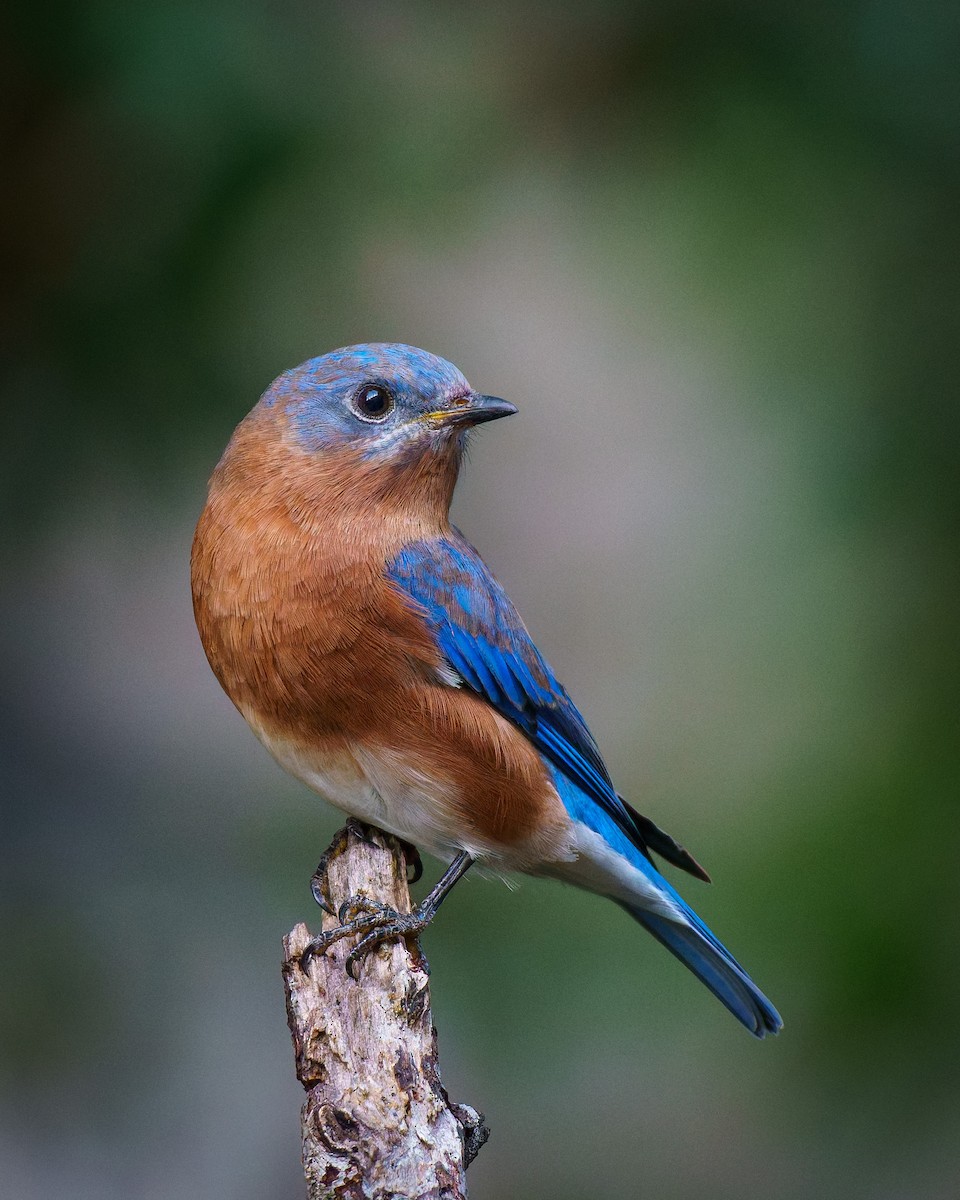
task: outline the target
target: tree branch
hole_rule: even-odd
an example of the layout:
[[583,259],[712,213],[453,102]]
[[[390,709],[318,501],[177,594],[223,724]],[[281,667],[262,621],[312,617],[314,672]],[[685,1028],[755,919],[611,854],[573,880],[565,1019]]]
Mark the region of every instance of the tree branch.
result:
[[[377,948],[361,961],[356,982],[347,975],[343,963],[353,943],[344,938],[303,969],[299,958],[311,935],[300,923],[285,937],[283,971],[288,1021],[294,1044],[297,1076],[308,1093],[302,1111],[302,1152],[309,1200],[396,1200],[463,1200],[466,1196],[465,1169],[489,1135],[481,1115],[468,1106],[451,1104],[440,1082],[436,1034],[431,1017],[427,965],[416,941],[393,940]],[[328,867],[328,891],[335,911],[344,900],[358,894],[384,902],[402,913],[411,909],[401,846],[393,837],[349,822],[344,849],[333,852]],[[337,920],[324,914],[323,930],[335,927]]]

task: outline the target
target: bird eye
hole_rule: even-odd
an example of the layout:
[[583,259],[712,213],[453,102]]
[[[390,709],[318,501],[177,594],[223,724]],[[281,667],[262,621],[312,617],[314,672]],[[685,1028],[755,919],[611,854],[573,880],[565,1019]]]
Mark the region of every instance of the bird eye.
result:
[[394,401],[390,392],[384,386],[367,384],[360,388],[353,399],[352,406],[357,416],[364,420],[371,421],[383,421],[394,408]]

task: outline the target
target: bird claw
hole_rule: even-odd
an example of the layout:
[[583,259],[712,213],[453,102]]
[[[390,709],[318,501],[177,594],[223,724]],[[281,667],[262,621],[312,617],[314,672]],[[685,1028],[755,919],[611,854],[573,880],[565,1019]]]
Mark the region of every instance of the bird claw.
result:
[[343,923],[331,930],[326,931],[311,938],[306,945],[300,956],[301,966],[305,971],[313,958],[321,956],[338,941],[354,934],[363,934],[369,927],[369,919],[359,918],[352,921]]
[[398,839],[404,855],[407,871],[407,885],[415,884],[423,877],[423,861],[416,846],[402,839]]
[[[340,907],[338,917],[340,925],[309,940],[300,957],[301,968],[306,970],[312,958],[322,954],[334,944],[345,937],[356,936],[359,940],[345,960],[345,970],[355,980],[360,960],[371,950],[387,940],[399,937],[417,937],[430,922],[449,891],[475,861],[469,852],[461,851],[426,898],[409,913],[400,913],[382,902],[360,895],[353,896]],[[311,886],[318,903],[331,915],[331,902],[326,889],[326,869],[332,857],[342,852],[348,833],[363,838],[367,830],[359,823],[351,819],[323,857],[314,875]],[[404,847],[414,855],[413,867],[415,874],[419,866],[419,856],[414,847]],[[417,949],[422,967],[427,967],[418,945]],[[408,865],[412,854],[407,854]]]
[[365,845],[377,848],[378,844],[376,840],[371,836],[371,827],[354,817],[348,817],[344,827],[345,832],[352,835]]
[[428,925],[433,913],[421,906],[406,914],[400,913],[386,905],[358,895],[345,902],[339,913],[340,925],[311,939],[303,950],[300,961],[305,971],[311,959],[322,954],[338,941],[346,937],[357,936],[359,940],[345,960],[345,970],[352,979],[356,980],[360,962],[369,952],[384,942],[399,937],[417,936]]
[[323,852],[310,880],[310,887],[313,898],[323,911],[332,916],[333,912],[332,901],[329,895],[328,886],[328,872],[331,862],[345,851],[347,847],[350,821],[346,826],[338,830],[328,848]]
[[337,916],[341,926],[356,921],[364,916],[373,917],[383,914],[395,915],[395,911],[384,903],[359,894],[351,897],[340,906]]
[[360,939],[345,960],[345,969],[350,977],[356,981],[360,962],[369,952],[385,942],[394,938],[418,936],[429,923],[430,915],[423,912],[418,908],[407,914],[401,914],[383,905],[381,913],[375,917],[371,914],[371,921],[377,920]]
[[[329,895],[328,880],[328,872],[331,862],[345,852],[350,835],[367,845],[375,845],[370,836],[368,827],[356,819],[351,817],[335,835],[331,843],[322,855],[310,881],[310,887],[313,898],[320,908],[330,916],[334,915],[333,903]],[[416,850],[411,848],[416,856]]]

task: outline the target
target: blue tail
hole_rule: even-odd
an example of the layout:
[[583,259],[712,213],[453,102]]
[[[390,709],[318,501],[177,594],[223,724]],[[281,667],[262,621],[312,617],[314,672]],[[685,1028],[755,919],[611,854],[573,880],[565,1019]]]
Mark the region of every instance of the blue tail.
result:
[[[622,827],[581,789],[556,768],[551,769],[558,792],[577,829],[589,831],[600,839],[598,844],[585,840],[582,853],[594,869],[589,878],[577,877],[573,864],[553,871],[559,877],[611,897],[689,968],[752,1034],[759,1038],[780,1032],[782,1021],[776,1010],[724,946],[655,867],[641,836],[630,841]],[[703,876],[702,869],[685,852],[656,826],[652,826],[661,853],[674,863]],[[622,899],[625,888],[635,892],[637,903]],[[677,912],[676,921],[663,914],[665,910]],[[638,821],[651,824],[635,813]]]
[[767,1034],[777,1034],[782,1027],[782,1021],[777,1011],[734,958],[688,906],[681,901],[682,909],[691,925],[685,926],[638,906],[623,903],[622,907],[694,973],[727,1008],[755,1037],[762,1038]]

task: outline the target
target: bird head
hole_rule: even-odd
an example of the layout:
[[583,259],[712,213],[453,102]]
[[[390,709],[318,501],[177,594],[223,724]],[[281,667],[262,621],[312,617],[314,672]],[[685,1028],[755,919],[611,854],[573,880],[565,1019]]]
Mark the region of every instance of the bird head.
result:
[[260,405],[284,413],[289,434],[301,449],[313,454],[329,450],[346,450],[358,453],[372,465],[377,462],[394,464],[429,453],[452,451],[458,458],[466,431],[478,424],[516,413],[515,407],[504,400],[475,392],[454,365],[421,349],[404,344],[374,343],[345,347],[310,360],[280,376],[264,396]]

